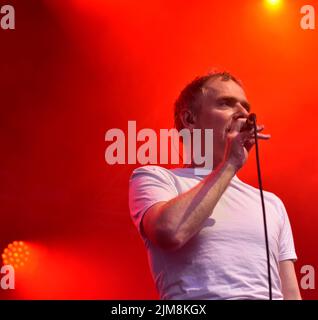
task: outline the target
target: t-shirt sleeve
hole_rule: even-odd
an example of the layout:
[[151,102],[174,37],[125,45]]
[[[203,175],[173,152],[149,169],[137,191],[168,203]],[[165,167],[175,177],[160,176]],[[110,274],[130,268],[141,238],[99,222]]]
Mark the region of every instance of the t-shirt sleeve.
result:
[[282,216],[283,220],[279,238],[279,261],[287,260],[291,260],[295,261],[297,260],[297,256],[295,250],[292,231],[289,219],[284,205],[280,199],[279,199]]
[[130,214],[134,224],[138,230],[142,238],[145,239],[145,236],[142,231],[141,224],[142,219],[146,211],[157,202],[168,201],[177,196],[178,194],[171,177],[163,168],[154,166],[144,166],[146,167],[141,167],[133,171],[129,181],[129,202]]

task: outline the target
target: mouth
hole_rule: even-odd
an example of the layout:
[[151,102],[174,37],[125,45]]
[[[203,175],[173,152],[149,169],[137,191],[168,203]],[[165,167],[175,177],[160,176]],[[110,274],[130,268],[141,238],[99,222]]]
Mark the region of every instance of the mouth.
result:
[[[233,129],[234,123],[235,125],[237,121],[236,119],[232,119],[229,123],[225,128],[225,134],[227,134]],[[242,122],[242,125],[239,127],[242,128],[243,124]]]

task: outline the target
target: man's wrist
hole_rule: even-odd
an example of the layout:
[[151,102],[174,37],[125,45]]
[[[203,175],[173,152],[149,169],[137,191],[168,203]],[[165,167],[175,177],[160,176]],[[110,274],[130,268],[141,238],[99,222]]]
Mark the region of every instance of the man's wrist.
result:
[[228,160],[224,161],[221,163],[222,169],[228,172],[234,176],[240,168],[235,162],[235,161],[230,160],[229,158]]

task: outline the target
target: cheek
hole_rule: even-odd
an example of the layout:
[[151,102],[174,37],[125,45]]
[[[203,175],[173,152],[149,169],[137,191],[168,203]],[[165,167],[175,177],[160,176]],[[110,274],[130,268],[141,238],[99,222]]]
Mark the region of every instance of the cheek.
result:
[[198,119],[197,124],[199,128],[212,128],[216,131],[223,130],[228,124],[231,118],[231,116],[227,114],[223,109],[222,111],[216,110],[210,110],[201,113]]

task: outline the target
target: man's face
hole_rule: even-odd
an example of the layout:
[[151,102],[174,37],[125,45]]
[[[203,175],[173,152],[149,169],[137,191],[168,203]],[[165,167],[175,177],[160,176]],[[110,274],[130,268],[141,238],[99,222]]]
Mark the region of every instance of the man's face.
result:
[[218,164],[222,160],[224,155],[227,135],[228,132],[235,121],[240,118],[248,118],[250,107],[243,89],[235,82],[231,80],[223,81],[219,78],[210,80],[204,85],[205,96],[203,99],[202,105],[195,118],[194,128],[203,129],[213,129],[214,165]]

